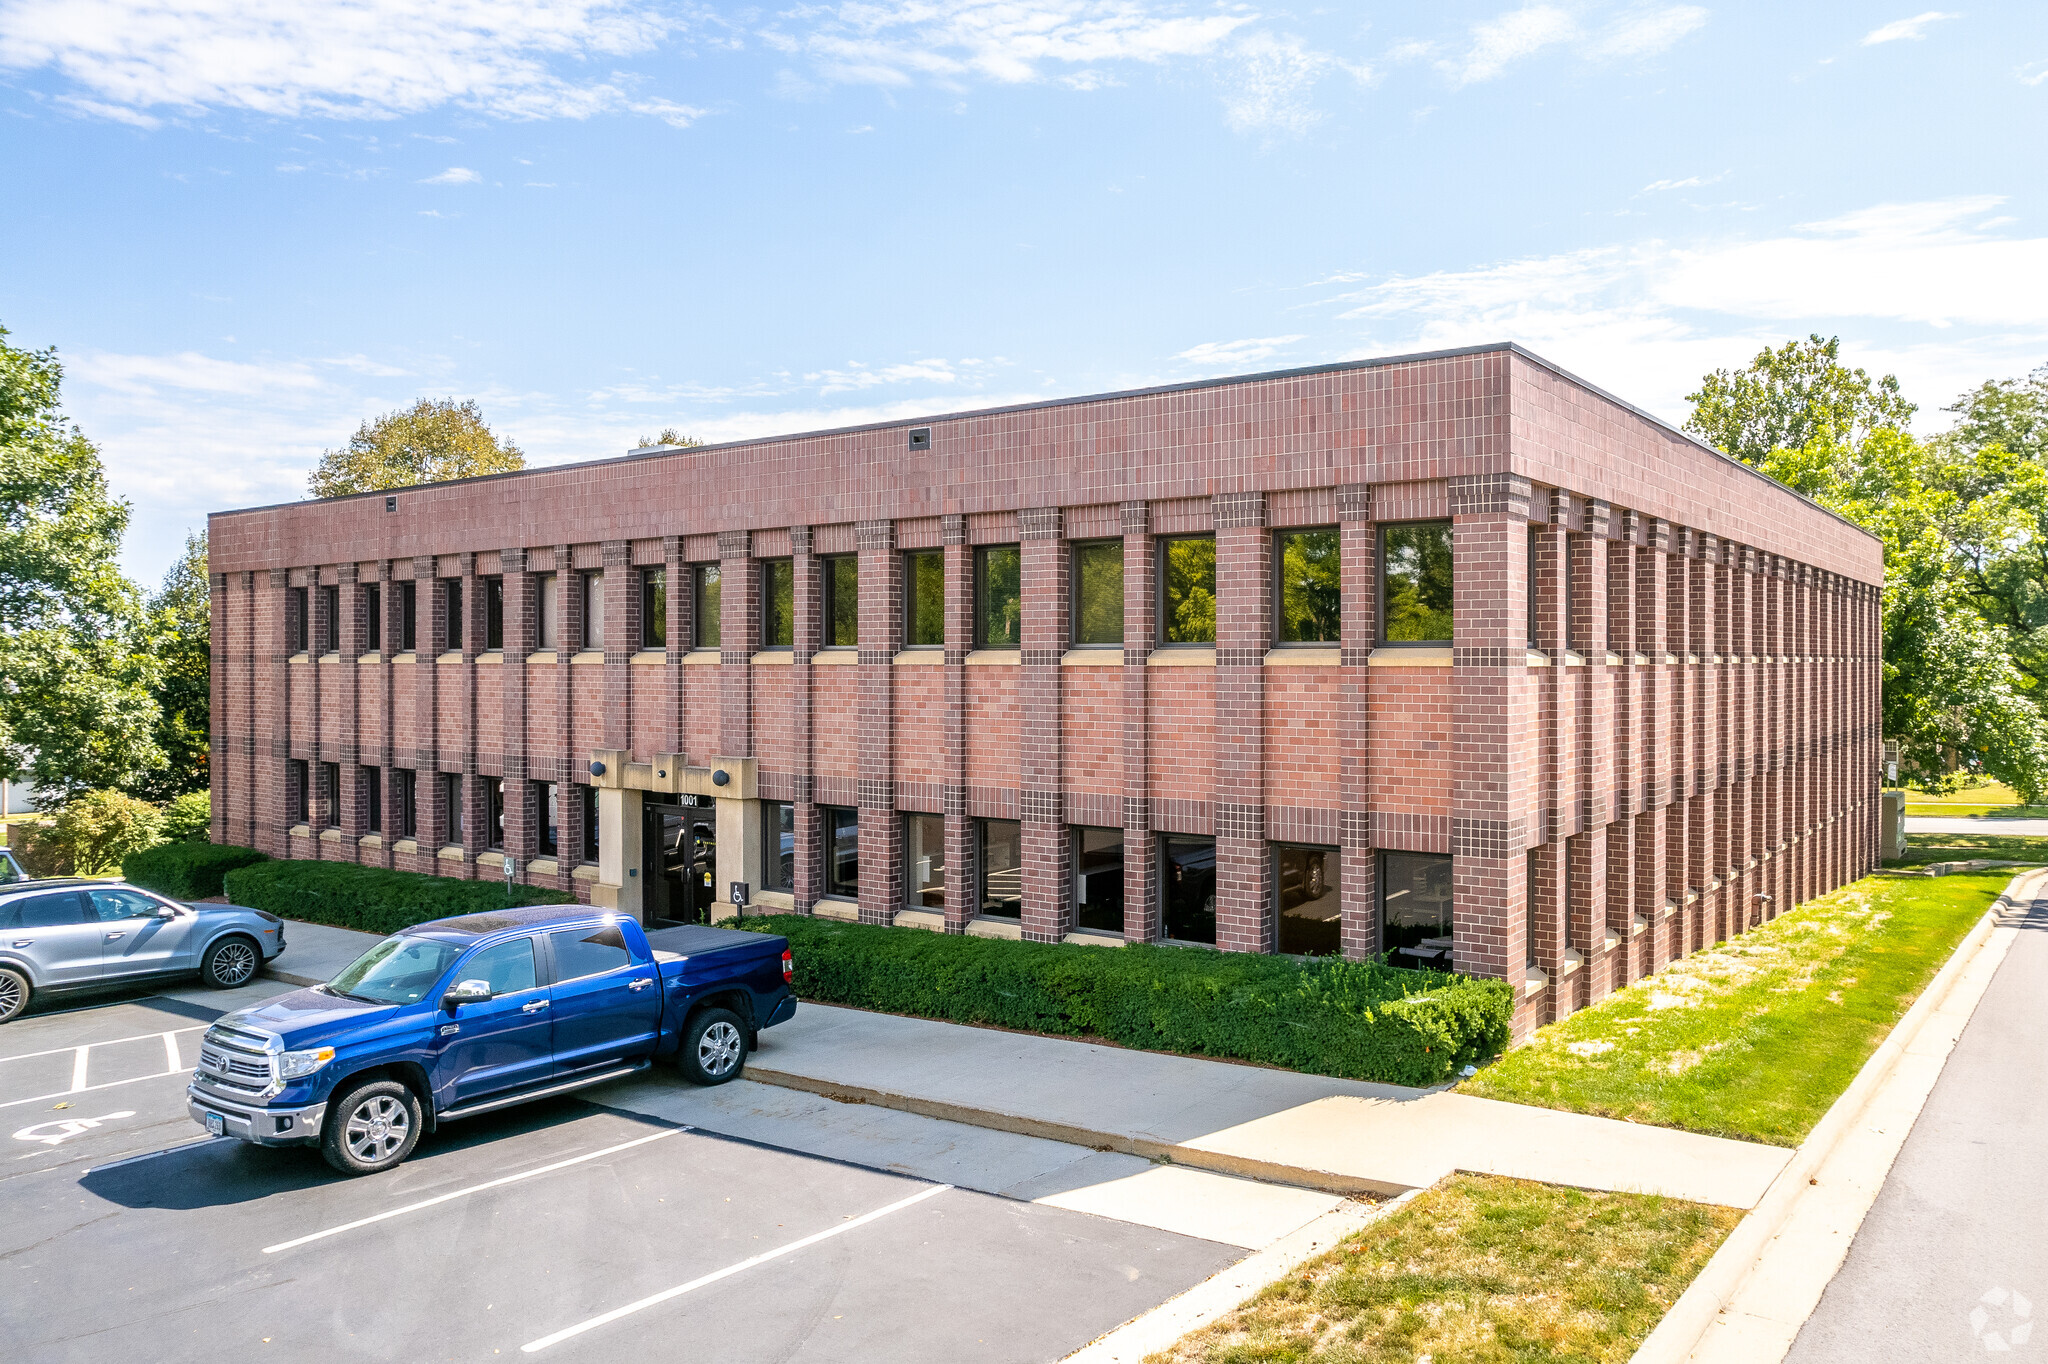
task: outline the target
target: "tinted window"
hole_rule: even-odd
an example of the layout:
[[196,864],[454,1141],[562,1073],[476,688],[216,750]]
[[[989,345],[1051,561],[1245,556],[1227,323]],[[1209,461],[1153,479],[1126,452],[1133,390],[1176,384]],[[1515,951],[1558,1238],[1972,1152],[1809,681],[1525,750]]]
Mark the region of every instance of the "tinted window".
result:
[[1453,599],[1452,527],[1446,522],[1393,525],[1384,528],[1382,567],[1382,637],[1389,642],[1450,641],[1452,637]]
[[1277,635],[1284,643],[1337,642],[1340,636],[1341,597],[1340,536],[1336,529],[1285,532],[1276,537],[1277,550],[1278,608]]
[[1073,553],[1074,597],[1074,639],[1079,644],[1122,643],[1123,637],[1124,596],[1123,547],[1122,541],[1110,540],[1076,546]]
[[858,841],[859,827],[858,810],[845,808],[820,807],[825,865],[825,894],[856,898],[859,892]]
[[85,922],[83,899],[77,892],[60,892],[27,897],[14,901],[0,910],[0,922],[8,927],[29,928],[57,927]]
[[998,546],[981,550],[977,585],[977,645],[986,648],[1015,648],[1019,645],[1021,624],[1021,555],[1017,546]]
[[494,994],[507,994],[536,988],[537,980],[532,939],[521,937],[483,949],[466,960],[456,973],[457,983],[473,980],[486,980]]
[[17,870],[11,860],[0,858],[0,885],[24,879],[28,879]]
[[941,551],[926,551],[905,555],[906,645],[914,647],[941,646],[945,643],[944,559]]
[[1453,932],[1452,893],[1452,858],[1442,855],[1391,851],[1380,854],[1379,881],[1382,916],[1382,947],[1395,965],[1449,965]]
[[1338,894],[1339,855],[1336,849],[1292,847],[1275,849],[1275,872],[1279,902],[1278,949],[1281,953],[1303,955],[1332,955],[1341,948],[1341,927]]
[[574,929],[557,932],[551,935],[555,956],[557,980],[565,981],[598,974],[628,966],[631,960],[621,930],[614,925],[593,929]]
[[641,648],[651,650],[665,649],[667,616],[666,573],[664,568],[649,568],[642,571],[641,586],[642,604],[642,627]]
[[432,939],[395,935],[377,944],[328,983],[328,989],[344,996],[375,1003],[406,1004],[425,998],[460,952],[456,945]]
[[944,817],[938,815],[908,814],[904,816],[905,832],[905,854],[908,877],[907,901],[910,905],[943,910],[945,903]]
[[794,574],[792,560],[769,560],[762,565],[762,643],[765,648],[789,647],[794,643]]
[[1165,936],[1178,941],[1209,944],[1215,943],[1215,901],[1216,861],[1214,839],[1206,837],[1166,837],[1161,839],[1161,870]]
[[1124,832],[1120,829],[1083,828],[1075,830],[1076,927],[1123,933]]
[[825,559],[823,582],[825,598],[825,643],[830,646],[851,647],[858,643],[858,560],[853,555]]
[[1022,904],[1021,825],[1016,821],[986,820],[981,822],[980,870],[982,883],[980,913],[989,916],[1020,918]]
[[124,919],[153,918],[161,906],[153,899],[136,891],[123,889],[95,889],[89,892],[89,898],[99,921],[106,922]]
[[702,648],[720,647],[722,610],[720,564],[702,564],[695,569],[695,599],[693,611],[695,640],[695,647]]
[[1167,539],[1160,546],[1160,642],[1167,644],[1209,644],[1215,641],[1216,597],[1216,555],[1213,535]]

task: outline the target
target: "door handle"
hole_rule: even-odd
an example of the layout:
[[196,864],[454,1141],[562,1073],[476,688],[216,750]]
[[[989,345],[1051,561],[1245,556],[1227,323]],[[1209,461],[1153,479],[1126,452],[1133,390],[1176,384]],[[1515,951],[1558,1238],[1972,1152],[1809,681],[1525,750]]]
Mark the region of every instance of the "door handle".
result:
[[549,1001],[544,1000],[527,1003],[520,1008],[522,1013],[532,1013],[547,1009]]
[[106,941],[115,941],[125,936],[125,932],[113,932],[105,935]]
[[14,940],[10,945],[16,948],[25,948],[31,946],[35,940],[29,939],[24,939],[20,940]]
[[643,977],[632,981],[628,984],[630,989],[637,992],[651,986],[653,983],[652,979]]

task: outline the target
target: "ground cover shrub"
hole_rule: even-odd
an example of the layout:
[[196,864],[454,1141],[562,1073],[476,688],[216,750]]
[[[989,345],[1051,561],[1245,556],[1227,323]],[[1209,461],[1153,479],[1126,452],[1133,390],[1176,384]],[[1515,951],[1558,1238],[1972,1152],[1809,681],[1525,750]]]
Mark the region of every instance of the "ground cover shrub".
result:
[[268,855],[250,848],[201,842],[169,842],[126,855],[121,862],[122,875],[127,881],[176,899],[197,900],[224,894],[224,874],[239,868],[268,860]]
[[276,860],[239,867],[226,873],[223,892],[230,902],[286,918],[378,933],[391,933],[423,921],[514,906],[571,903],[575,897],[553,889],[516,886],[509,897],[502,880],[464,881],[341,862]]
[[1486,1175],[1457,1174],[1286,1275],[1222,1318],[1146,1359],[1146,1364],[1260,1364],[1403,1364],[1407,1361],[1628,1361],[1744,1214],[1736,1209],[1639,1194],[1594,1192]]
[[168,842],[205,842],[210,838],[211,816],[210,792],[200,791],[180,795],[165,805],[161,837]]
[[1807,1135],[2013,876],[2006,869],[1933,878],[1867,877],[1714,947],[1696,953],[1535,1034],[1531,1040],[1459,1087],[1475,1095],[1793,1147]]
[[165,815],[159,807],[115,790],[98,790],[82,793],[67,802],[47,828],[47,840],[69,864],[72,874],[87,876],[103,874],[116,869],[126,855],[159,843]]
[[1462,1065],[1493,1055],[1507,1044],[1513,996],[1506,984],[1366,962],[1290,958],[1141,945],[1104,948],[1032,943],[870,926],[796,915],[748,918],[743,926],[790,937],[796,962],[795,989],[800,998],[895,1013],[1064,1035],[1092,1035],[1130,1047],[1245,1060],[1325,1075],[1418,1086],[1441,1082]]

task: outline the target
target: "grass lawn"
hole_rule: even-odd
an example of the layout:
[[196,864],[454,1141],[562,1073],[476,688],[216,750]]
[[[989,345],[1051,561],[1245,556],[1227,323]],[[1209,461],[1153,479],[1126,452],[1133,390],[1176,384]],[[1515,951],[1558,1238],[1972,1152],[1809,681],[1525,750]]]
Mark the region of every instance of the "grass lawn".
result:
[[1534,1038],[1463,1084],[1464,1093],[1787,1146],[1804,1138],[2012,876],[2010,868],[1937,878],[1865,878],[1743,935],[1695,954],[1536,1034]]
[[1937,796],[1921,791],[1908,789],[1906,811],[1908,816],[1958,817],[1987,816],[2040,818],[2048,815],[2048,806],[2029,806],[2021,804],[2018,794],[2008,787],[1997,782],[1967,787],[1946,795]]
[[1590,1192],[1497,1177],[1454,1174],[1404,1208],[1294,1271],[1227,1316],[1147,1359],[1146,1364],[1271,1364],[1311,1360],[1339,1364],[1544,1360],[1627,1361],[1742,1216],[1738,1210],[1642,1195]]
[[1885,866],[1907,866],[1932,862],[1990,859],[2008,860],[2048,864],[2048,837],[2038,837],[1994,834],[1909,834],[1907,857],[1896,862],[1886,861]]

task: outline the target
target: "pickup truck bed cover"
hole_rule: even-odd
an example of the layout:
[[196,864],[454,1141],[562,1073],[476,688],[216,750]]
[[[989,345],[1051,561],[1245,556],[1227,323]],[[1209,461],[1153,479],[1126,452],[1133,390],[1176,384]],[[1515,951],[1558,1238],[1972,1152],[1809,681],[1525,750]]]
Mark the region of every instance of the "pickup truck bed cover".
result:
[[678,957],[694,956],[739,946],[763,946],[772,940],[763,935],[746,931],[699,925],[680,925],[674,927],[650,930],[646,934],[649,943],[658,955],[671,954]]

